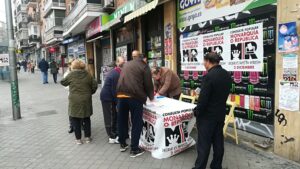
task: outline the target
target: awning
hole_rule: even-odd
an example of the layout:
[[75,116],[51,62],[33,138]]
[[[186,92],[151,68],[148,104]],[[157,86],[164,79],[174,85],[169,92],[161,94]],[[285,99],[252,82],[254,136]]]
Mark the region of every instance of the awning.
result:
[[125,16],[124,20],[124,24],[125,23],[144,14],[153,9],[156,8],[157,4],[158,6],[158,1],[160,0],[153,0],[153,1],[140,8]]

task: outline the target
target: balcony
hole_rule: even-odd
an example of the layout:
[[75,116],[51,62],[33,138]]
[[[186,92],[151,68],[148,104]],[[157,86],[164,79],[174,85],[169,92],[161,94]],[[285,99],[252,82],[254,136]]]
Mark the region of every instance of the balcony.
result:
[[25,29],[29,28],[28,27],[26,22],[21,22],[19,23],[18,24],[18,30]]
[[70,12],[69,15],[64,18],[63,23],[64,32],[63,36],[66,36],[71,33],[75,35],[84,31],[88,24],[92,21],[97,17],[98,17],[102,14],[103,10],[100,0],[78,0],[74,7],[73,8]]
[[31,8],[36,8],[38,4],[37,0],[27,0],[27,8],[28,10],[31,6]]
[[60,2],[63,0],[48,0],[45,5],[44,8],[44,18],[48,17],[47,16],[51,11],[51,9],[64,10],[66,10],[66,4],[64,2]]
[[[46,44],[52,44],[63,40],[63,31],[57,30],[59,27],[53,27],[53,29],[52,29],[47,32],[46,31],[45,40]],[[62,30],[62,27],[61,28]]]
[[21,4],[17,6],[16,13],[17,15],[22,12],[22,13],[26,13],[27,12],[27,8],[25,4]]
[[28,40],[29,44],[30,45],[34,45],[40,42],[41,38],[37,35],[30,35]]
[[37,23],[41,20],[40,19],[38,12],[37,14],[35,14],[32,16],[28,16],[28,17],[27,20],[28,18],[28,23]]
[[61,41],[63,37],[62,36],[63,32],[62,21],[64,19],[60,18],[48,18],[46,21],[46,27],[44,39],[45,39],[46,44],[50,44],[54,43],[58,41]]
[[25,40],[20,40],[19,43],[19,48],[24,48],[28,47],[29,43],[28,45],[28,40],[27,40],[23,39]]

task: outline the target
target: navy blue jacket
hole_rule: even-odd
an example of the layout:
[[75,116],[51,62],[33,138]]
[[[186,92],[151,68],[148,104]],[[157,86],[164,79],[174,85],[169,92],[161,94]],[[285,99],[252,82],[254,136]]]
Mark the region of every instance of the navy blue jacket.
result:
[[39,62],[38,67],[41,71],[42,72],[47,72],[49,68],[49,65],[47,61],[44,60],[46,59],[41,59],[43,60]]
[[117,94],[116,89],[118,82],[118,80],[120,76],[121,69],[119,68],[115,68],[109,72],[105,80],[104,85],[101,91],[100,96],[100,100],[106,102],[116,102],[117,100]]

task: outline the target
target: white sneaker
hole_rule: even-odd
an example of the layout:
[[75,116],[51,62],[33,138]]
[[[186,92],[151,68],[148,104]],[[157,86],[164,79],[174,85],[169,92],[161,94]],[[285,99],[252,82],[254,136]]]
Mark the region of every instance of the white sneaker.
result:
[[118,139],[118,137],[114,138],[116,139],[110,138],[109,137],[109,142],[108,140],[109,144],[119,144]]
[[118,142],[119,137],[117,136],[115,140],[115,144],[119,144],[119,140]]
[[85,143],[89,143],[93,140],[89,137],[85,138]]
[[77,146],[78,145],[82,145],[83,143],[81,139],[77,140],[76,141]]

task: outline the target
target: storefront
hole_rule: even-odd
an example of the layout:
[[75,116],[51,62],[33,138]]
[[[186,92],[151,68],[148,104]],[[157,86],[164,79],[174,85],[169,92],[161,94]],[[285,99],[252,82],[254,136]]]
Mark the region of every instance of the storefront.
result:
[[88,26],[86,30],[86,43],[88,62],[89,67],[91,70],[90,72],[94,75],[98,82],[99,83],[101,83],[101,78],[100,76],[102,67],[108,65],[113,61],[111,53],[111,50],[110,35],[108,31],[102,31],[103,27],[103,22],[106,22],[103,18],[103,16],[99,16],[99,17],[92,21]]
[[142,20],[143,32],[142,30],[143,36],[143,53],[145,53],[147,57],[149,66],[152,68],[155,67],[160,67],[164,65],[164,23],[163,18],[164,6],[160,5],[146,14],[146,15],[142,16]]
[[121,56],[122,57],[123,57],[128,61],[132,59],[131,53],[135,48],[136,50],[136,39],[134,36],[135,30],[136,30],[134,22],[130,22],[122,25],[113,29],[112,28],[113,36],[113,42],[114,46],[113,49],[114,57],[116,58]]
[[[203,56],[207,53],[211,51],[219,53],[223,59],[222,66],[230,72],[233,80],[230,98],[239,105],[235,111],[236,121],[238,128],[249,132],[268,137],[274,138],[274,109],[275,85],[276,27],[276,5],[270,5],[277,1],[269,0],[259,4],[254,1],[245,1],[238,3],[226,1],[218,2],[213,1],[204,5],[200,2],[192,4],[188,4],[183,0],[177,0],[177,7],[178,43],[177,49],[178,55],[178,70],[181,80],[184,93],[191,95],[195,94],[195,89],[201,89],[201,83],[203,76],[207,73],[203,65]],[[240,11],[247,8],[247,12]],[[193,6],[193,10],[189,7]]]
[[67,58],[68,60],[73,59],[79,59],[85,62],[86,62],[86,54],[85,39],[83,35],[78,35],[64,40],[62,43],[62,44],[66,46],[66,49],[67,53],[66,52]]

